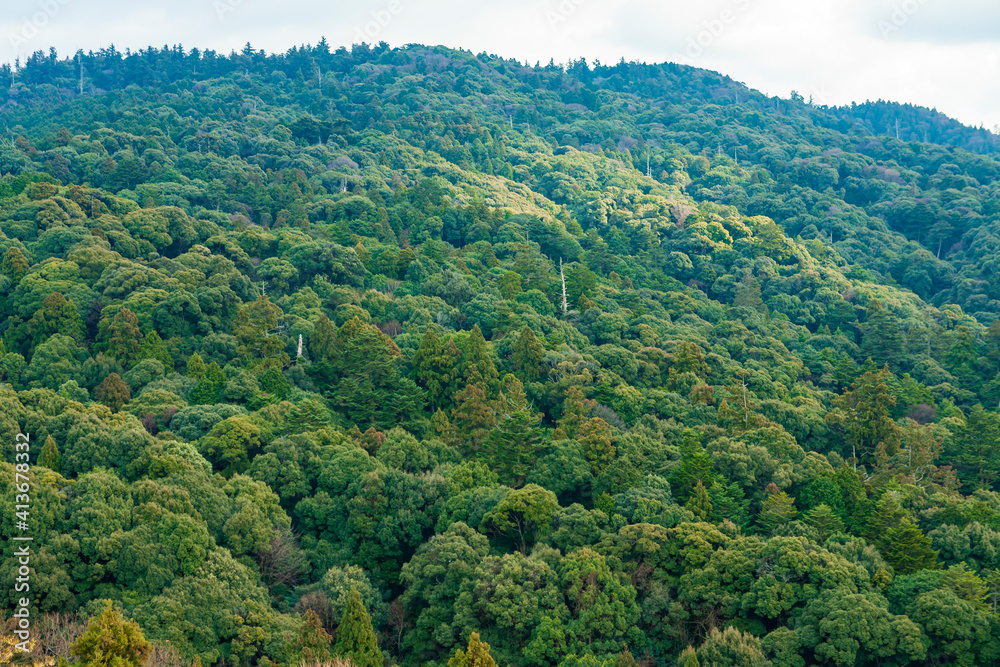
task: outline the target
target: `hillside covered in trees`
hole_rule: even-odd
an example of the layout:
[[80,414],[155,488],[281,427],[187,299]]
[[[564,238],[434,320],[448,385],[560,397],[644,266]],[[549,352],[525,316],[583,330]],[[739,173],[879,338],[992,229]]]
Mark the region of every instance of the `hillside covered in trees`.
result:
[[[765,96],[718,74],[676,65],[535,65],[438,47],[332,49],[324,42],[274,56],[248,48],[229,55],[178,47],[123,53],[109,49],[62,59],[53,51],[0,71],[0,122],[0,481],[14,488],[16,434],[32,436],[32,613],[61,637],[99,616],[170,650],[185,664],[282,667],[343,657],[358,665],[613,667],[633,665],[984,665],[1000,659],[1000,140],[928,110],[881,102],[836,109]],[[17,605],[13,568],[0,572],[0,619]],[[0,495],[4,543],[17,534],[13,492]]]

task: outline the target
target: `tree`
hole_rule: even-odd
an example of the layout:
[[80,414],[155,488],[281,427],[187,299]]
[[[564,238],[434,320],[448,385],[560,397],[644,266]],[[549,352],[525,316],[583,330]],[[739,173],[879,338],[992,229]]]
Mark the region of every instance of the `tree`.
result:
[[497,667],[490,653],[490,645],[481,641],[478,632],[471,633],[468,645],[465,651],[458,649],[453,657],[448,660],[447,667]]
[[15,285],[18,284],[28,271],[30,267],[26,258],[22,252],[15,246],[11,246],[4,254],[2,262],[0,262],[0,275],[7,276]]
[[861,357],[871,357],[878,365],[889,365],[896,368],[903,356],[903,338],[899,325],[899,318],[893,313],[882,306],[878,299],[873,299],[868,308],[865,323],[861,326],[862,334]]
[[701,480],[698,480],[696,487],[686,503],[685,508],[691,511],[699,521],[710,521],[713,515],[713,506],[707,490]]
[[141,345],[142,335],[137,318],[133,312],[124,306],[114,317],[109,328],[110,337],[108,341],[108,353],[120,362],[123,366],[128,367],[139,358],[139,350]]
[[368,613],[356,588],[352,588],[348,600],[348,604],[337,630],[337,640],[335,650],[336,655],[348,658],[358,667],[381,667],[383,663],[383,658],[378,648],[376,636]]
[[765,656],[761,648],[760,639],[730,626],[721,631],[717,628],[712,628],[704,643],[696,649],[699,664],[715,667],[770,667],[772,663]]
[[267,296],[261,296],[250,304],[244,304],[238,312],[233,333],[238,342],[238,353],[248,368],[258,369],[271,368],[280,369],[287,365],[290,359],[285,351],[285,344],[275,332],[283,313],[280,307],[269,300]]
[[510,492],[483,518],[482,525],[496,534],[508,536],[522,553],[527,554],[528,545],[543,535],[551,525],[553,517],[559,506],[554,493],[536,485],[530,484],[522,488]]
[[495,390],[495,386],[498,376],[489,348],[478,325],[474,325],[467,339],[462,352],[459,378],[462,385],[474,384],[480,384],[487,388],[487,392],[491,393]]
[[522,329],[514,345],[511,363],[511,368],[515,375],[524,383],[534,382],[538,380],[542,372],[541,363],[545,353],[544,348],[530,327],[525,325]]
[[297,644],[302,661],[308,664],[329,662],[331,658],[329,649],[332,641],[332,636],[325,631],[318,615],[314,610],[308,609],[303,615],[298,637]]
[[61,457],[54,438],[50,435],[48,435],[37,460],[37,465],[46,467],[56,472],[60,472],[60,467]]
[[489,435],[485,444],[486,452],[492,469],[516,485],[521,485],[535,461],[541,442],[538,426],[542,415],[533,413],[529,406],[520,381],[514,375],[508,374],[504,378],[497,399],[494,403],[494,415],[495,427]]
[[874,464],[879,450],[884,451],[886,455],[892,456],[898,453],[901,444],[902,430],[891,417],[890,408],[895,405],[896,399],[889,392],[888,381],[892,374],[886,366],[883,370],[866,372],[851,385],[851,389],[835,399],[836,410],[827,415],[827,422],[842,429],[851,457],[861,463]]
[[903,518],[898,525],[890,528],[878,538],[876,543],[886,560],[898,573],[907,574],[925,569],[937,569],[940,565],[937,560],[938,552],[932,549],[932,541],[908,518]]
[[114,412],[118,412],[122,406],[128,403],[131,399],[131,393],[129,387],[117,373],[111,373],[95,390],[94,395],[95,399],[105,404]]
[[[217,362],[213,361],[206,368],[190,395],[190,402],[195,405],[212,405],[218,403],[228,380],[224,372]],[[189,370],[191,364],[189,360]]]
[[793,498],[786,493],[778,491],[777,487],[772,484],[768,486],[768,496],[763,502],[757,518],[757,523],[764,532],[771,533],[777,528],[795,520],[797,513]]
[[[138,353],[138,360],[153,359],[160,361],[167,370],[172,372],[174,367],[174,362],[166,345],[157,331],[152,330],[143,337]],[[190,369],[190,360],[189,362],[189,371]]]
[[700,444],[698,433],[691,429],[686,429],[683,434],[683,438],[681,446],[681,461],[674,469],[670,478],[671,488],[679,501],[686,501],[699,483],[707,488],[711,487],[715,479],[712,459]]
[[422,337],[420,345],[411,361],[411,377],[428,391],[430,405],[433,410],[450,408],[456,387],[455,382],[458,375],[458,368],[461,355],[452,338],[442,341],[433,327],[429,328]]
[[202,357],[196,351],[189,359],[187,364],[186,371],[186,376],[196,380],[200,380],[205,375],[207,368]]
[[821,542],[825,542],[830,536],[844,530],[844,524],[840,517],[826,504],[820,503],[806,514],[805,519],[806,523],[813,527],[817,530]]
[[126,621],[117,610],[113,609],[111,602],[106,600],[103,612],[97,617],[90,620],[86,630],[71,647],[71,653],[79,658],[82,667],[143,667],[151,654],[152,648],[150,644],[144,637],[138,623],[132,620]]

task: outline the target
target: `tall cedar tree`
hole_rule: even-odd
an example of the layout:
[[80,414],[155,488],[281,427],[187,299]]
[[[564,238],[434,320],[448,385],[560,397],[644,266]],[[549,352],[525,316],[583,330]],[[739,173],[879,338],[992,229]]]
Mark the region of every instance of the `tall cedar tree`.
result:
[[542,374],[542,369],[541,365],[545,352],[544,348],[530,327],[525,325],[522,329],[514,345],[511,361],[511,367],[516,377],[524,383],[537,382]]
[[875,464],[877,452],[882,448],[889,457],[897,454],[900,448],[902,431],[891,415],[890,410],[896,403],[896,397],[890,394],[888,383],[893,375],[886,366],[883,370],[866,372],[852,384],[851,389],[835,399],[836,410],[827,416],[827,422],[842,427],[847,448],[846,455],[865,465]]
[[114,317],[109,328],[110,337],[108,344],[108,353],[120,362],[124,367],[128,368],[137,360],[142,338],[142,334],[135,314],[127,308],[123,307]]
[[350,659],[358,667],[382,667],[383,659],[377,645],[377,641],[370,616],[363,603],[357,588],[352,587],[345,612],[337,629],[337,640],[335,650],[336,655]]

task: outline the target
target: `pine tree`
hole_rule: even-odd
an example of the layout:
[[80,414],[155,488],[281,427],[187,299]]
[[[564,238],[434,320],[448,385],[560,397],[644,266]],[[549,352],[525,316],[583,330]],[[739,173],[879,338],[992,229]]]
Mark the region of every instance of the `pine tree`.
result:
[[490,653],[490,645],[482,642],[478,633],[472,632],[469,641],[466,651],[458,649],[453,657],[448,660],[447,667],[496,667],[496,664]]
[[114,412],[118,412],[122,406],[128,403],[131,399],[130,390],[128,386],[117,373],[111,373],[96,387],[94,395],[95,399],[109,407]]
[[109,328],[110,336],[108,347],[108,353],[119,361],[126,368],[138,359],[138,355],[142,338],[142,334],[135,314],[127,308],[123,307],[115,316]]
[[545,353],[544,348],[530,327],[525,325],[522,329],[514,345],[511,362],[511,367],[515,375],[524,383],[534,382],[538,380],[542,373],[541,363]]
[[188,360],[186,371],[186,375],[197,380],[201,379],[204,375],[207,369],[207,367],[202,357],[196,352]]
[[701,480],[698,480],[696,487],[684,507],[689,510],[701,521],[710,521],[713,515],[713,506],[707,490]]
[[86,630],[71,647],[71,653],[79,658],[79,667],[143,667],[149,658],[152,648],[149,642],[145,639],[139,626],[135,621],[124,619],[119,612],[113,609],[111,602],[107,601],[103,612],[97,617],[90,620]]
[[487,398],[486,392],[480,384],[469,384],[455,396],[456,408],[452,411],[451,422],[463,453],[467,456],[477,457],[481,455],[487,439],[496,426],[496,413]]
[[347,658],[353,661],[357,667],[382,667],[383,659],[377,645],[377,639],[371,622],[371,618],[363,603],[357,588],[352,587],[345,612],[337,629],[337,640],[335,650],[336,655]]
[[896,398],[890,392],[888,383],[893,374],[886,367],[879,371],[867,371],[853,383],[850,390],[833,400],[837,409],[826,417],[827,422],[843,429],[845,442],[849,449],[845,453],[863,464],[874,464],[876,453],[881,446],[889,457],[899,452],[902,434],[902,430],[891,416],[890,410],[896,403]]
[[30,267],[26,258],[22,252],[16,247],[12,246],[6,252],[0,265],[0,274],[8,277],[16,285],[23,279]]
[[693,646],[689,646],[681,652],[677,663],[678,667],[700,667],[700,665],[696,651]]
[[61,455],[58,449],[55,441],[51,435],[48,435],[39,456],[37,460],[37,465],[48,468],[56,472],[60,472]]

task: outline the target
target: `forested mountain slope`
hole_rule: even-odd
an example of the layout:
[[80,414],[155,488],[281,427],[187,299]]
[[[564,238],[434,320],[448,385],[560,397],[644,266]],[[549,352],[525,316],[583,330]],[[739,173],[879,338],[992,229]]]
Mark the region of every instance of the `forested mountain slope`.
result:
[[[386,664],[443,665],[478,632],[498,665],[821,665],[988,664],[1000,658],[1000,415],[1000,279],[994,270],[1000,239],[998,138],[923,109],[880,103],[833,109],[766,97],[715,73],[675,65],[537,66],[437,47],[331,49],[323,42],[277,55],[151,49],[140,53],[38,54],[6,78],[0,166],[0,478],[13,485],[15,433],[32,434],[35,612],[95,614],[109,598],[151,637],[204,664],[293,665],[327,648],[365,665],[383,663],[357,646],[370,618]],[[14,609],[14,575],[4,571],[0,600]],[[4,494],[0,511],[14,516],[14,497]]]

